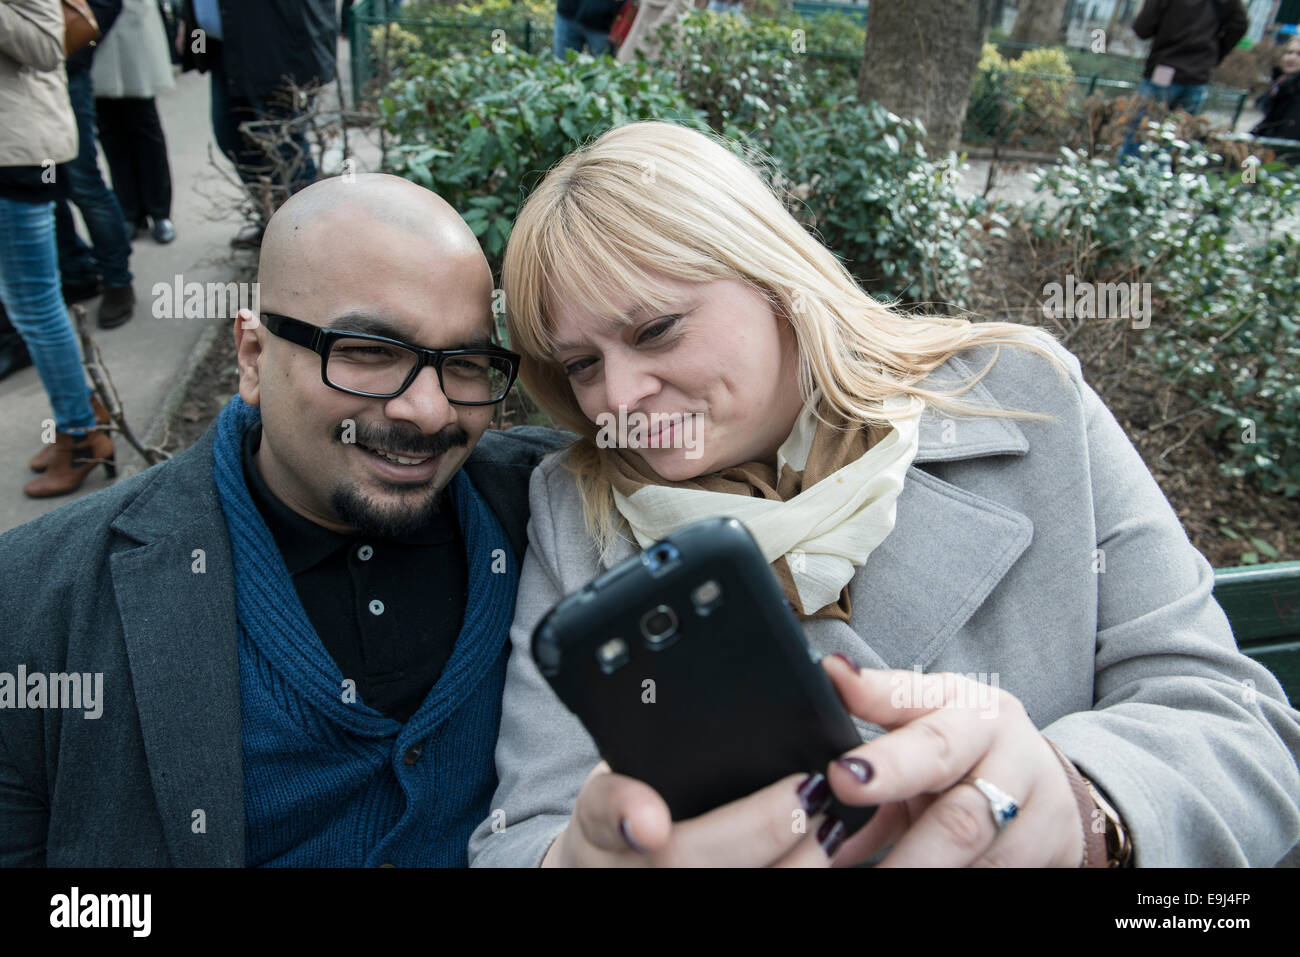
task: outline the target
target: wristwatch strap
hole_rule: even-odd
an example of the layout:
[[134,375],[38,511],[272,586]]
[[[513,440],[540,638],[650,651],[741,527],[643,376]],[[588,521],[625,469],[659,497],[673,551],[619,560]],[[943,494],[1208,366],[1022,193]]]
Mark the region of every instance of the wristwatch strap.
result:
[[1108,849],[1108,834],[1112,825],[1108,817],[1104,819],[1105,827],[1101,826],[1102,820],[1098,815],[1104,815],[1095,799],[1091,784],[1076,767],[1051,740],[1044,737],[1062,765],[1077,803],[1083,829],[1083,859],[1080,867],[1101,868],[1118,865],[1111,864]]

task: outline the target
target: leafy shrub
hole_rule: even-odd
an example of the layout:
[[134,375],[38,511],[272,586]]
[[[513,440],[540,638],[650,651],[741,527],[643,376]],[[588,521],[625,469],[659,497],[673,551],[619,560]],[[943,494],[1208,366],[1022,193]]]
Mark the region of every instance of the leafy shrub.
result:
[[411,61],[416,55],[423,52],[425,44],[420,36],[396,24],[389,25],[374,25],[369,28],[370,49],[374,51],[377,59],[381,56],[386,41],[388,45],[388,57],[390,63],[399,63]]
[[639,118],[667,118],[703,129],[710,126],[771,157],[784,184],[796,184],[803,199],[792,208],[842,258],[868,289],[894,299],[963,303],[977,260],[974,253],[975,218],[984,211],[983,200],[963,201],[956,194],[955,156],[938,165],[924,155],[921,128],[878,107],[811,90],[797,57],[755,43],[740,18],[706,15],[689,17],[679,34],[667,37],[668,53],[659,67],[571,57],[565,64],[517,51],[436,60],[414,56],[381,103],[385,126],[397,143],[385,162],[390,170],[437,191],[465,215],[496,268],[517,209],[541,175],[568,152],[612,126]]
[[1026,51],[1014,60],[1005,60],[992,43],[985,43],[967,112],[969,124],[981,135],[1007,141],[1022,139],[1027,135],[1057,137],[1070,118],[1069,99],[1073,73],[1067,53],[1059,48],[1039,48]]
[[923,129],[913,121],[901,119],[875,103],[864,105],[847,98],[832,104],[825,113],[795,113],[775,121],[765,145],[779,166],[781,175],[804,197],[794,211],[807,225],[812,226],[869,291],[916,302],[939,301],[962,305],[973,273],[981,264],[976,255],[976,221],[986,210],[983,199],[963,200],[956,191],[956,157],[951,155],[939,164],[928,159],[922,145]]
[[746,130],[760,129],[793,110],[808,109],[811,96],[802,64],[796,64],[797,55],[791,51],[787,32],[771,20],[761,26],[732,15],[706,13],[688,16],[680,25],[672,24],[661,30],[662,42],[657,62],[672,71],[676,85],[691,106],[704,112],[710,126],[721,131],[729,125]]
[[565,155],[611,127],[639,119],[667,119],[704,129],[705,124],[673,87],[670,75],[643,66],[617,64],[607,58],[590,59],[572,54],[563,62],[510,50],[502,54],[413,63],[379,104],[387,131],[397,139],[384,168],[437,192],[466,217],[496,272],[518,208],[541,176]]
[[746,49],[759,49],[789,58],[802,76],[810,98],[816,101],[826,95],[837,96],[855,91],[865,43],[865,29],[860,23],[840,14],[828,14],[809,17],[787,12],[773,17],[750,16],[744,19],[734,16],[713,14],[697,10],[689,15],[684,22],[685,29],[703,43],[708,43],[720,51],[734,53]]
[[1154,311],[1150,327],[1134,336],[1141,357],[1155,366],[1167,382],[1183,385],[1204,409],[1219,413],[1214,425],[1229,455],[1222,467],[1227,475],[1253,476],[1264,491],[1300,496],[1300,327],[1294,313],[1300,290],[1300,240],[1277,226],[1300,208],[1300,182],[1293,173],[1259,168],[1253,184],[1215,169],[1220,159],[1197,144],[1177,139],[1171,126],[1154,131],[1160,150],[1144,147],[1145,161],[1117,166],[1063,149],[1064,163],[1035,173],[1035,189],[1051,196],[1052,210],[1042,203],[1024,209],[1025,220],[1035,234],[1071,243],[1079,252],[1076,268],[1080,277],[1151,282]]
[[[865,31],[862,25],[840,14],[805,17],[786,10],[774,12],[778,4],[772,3],[773,12],[748,16],[718,15],[699,10],[687,17],[688,30],[718,50],[759,49],[788,56],[811,84],[824,83],[839,94],[853,89],[864,46]],[[408,3],[393,14],[400,24],[393,29],[403,31],[401,58],[416,51],[436,60],[459,53],[468,55],[489,52],[495,29],[503,30],[507,41],[541,57],[550,50],[555,10],[554,0],[480,0],[476,2]],[[372,27],[372,50],[381,50],[384,27]],[[390,48],[390,59],[397,61]]]

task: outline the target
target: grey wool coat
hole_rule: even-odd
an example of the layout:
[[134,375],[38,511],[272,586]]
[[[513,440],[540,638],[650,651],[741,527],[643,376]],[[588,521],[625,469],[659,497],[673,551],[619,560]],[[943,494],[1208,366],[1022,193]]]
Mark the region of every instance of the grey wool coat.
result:
[[[230,539],[213,477],[214,424],[197,443],[174,458],[0,535],[0,672],[102,674],[102,715],[88,720],[77,710],[0,708],[0,866],[243,866],[245,833],[236,611]],[[572,437],[546,429],[520,428],[485,434],[463,468],[499,519],[518,555],[524,550],[528,476],[542,456]],[[194,549],[204,549],[203,574],[196,573]]]
[[[806,621],[806,633],[814,652],[847,654],[862,666],[988,676],[1021,701],[1035,725],[1113,800],[1133,837],[1137,866],[1273,866],[1300,838],[1300,718],[1271,672],[1238,651],[1228,621],[1212,595],[1212,568],[1187,538],[1174,512],[1118,423],[1083,377],[1077,359],[1053,340],[1051,347],[1069,366],[1068,378],[1034,351],[1003,345],[993,370],[964,397],[980,404],[1052,414],[1056,422],[996,417],[948,419],[929,406],[921,421],[919,450],[898,500],[896,525],[851,581],[852,621]],[[471,866],[536,866],[564,826],[581,786],[600,756],[584,729],[551,692],[529,655],[530,631],[552,604],[635,550],[626,540],[600,563],[585,531],[577,489],[559,454],[546,459],[532,478],[528,553],[522,570],[496,757],[500,782],[490,817],[470,839]],[[932,374],[935,386],[979,372],[993,356],[996,346],[966,349]],[[865,740],[883,732],[876,726],[857,722]]]

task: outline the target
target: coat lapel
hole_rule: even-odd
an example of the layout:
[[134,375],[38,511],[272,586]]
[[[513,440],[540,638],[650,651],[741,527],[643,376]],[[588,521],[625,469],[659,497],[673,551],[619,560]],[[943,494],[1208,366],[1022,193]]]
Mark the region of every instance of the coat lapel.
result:
[[[899,669],[927,668],[1000,582],[1028,546],[1033,537],[1033,523],[1026,515],[944,481],[919,466],[1001,455],[1023,456],[1030,448],[1023,432],[1012,419],[983,417],[952,419],[928,407],[921,420],[918,452],[899,496],[895,528],[874,551],[850,586],[854,610],[854,628],[882,660],[862,663]],[[955,357],[933,375],[934,384],[971,374],[972,369]],[[998,405],[981,381],[963,397],[986,407]]]
[[211,477],[213,429],[200,442],[168,465],[169,478],[153,482],[118,517],[111,528],[131,542],[119,541],[109,562],[121,620],[146,757],[168,850],[175,866],[242,866],[244,858],[244,822],[238,655],[231,552],[225,522]]

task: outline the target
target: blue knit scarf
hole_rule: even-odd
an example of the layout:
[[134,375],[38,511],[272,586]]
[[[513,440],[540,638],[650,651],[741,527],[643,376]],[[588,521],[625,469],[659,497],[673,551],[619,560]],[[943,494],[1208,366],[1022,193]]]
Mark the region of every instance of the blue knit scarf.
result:
[[247,864],[370,866],[381,863],[416,866],[465,866],[469,834],[487,815],[496,780],[493,760],[518,572],[515,557],[505,532],[462,468],[449,486],[466,546],[469,591],[462,627],[444,671],[418,711],[404,725],[369,708],[348,692],[342,673],[321,642],[301,604],[282,557],[246,487],[240,451],[244,433],[261,419],[258,410],[236,396],[219,416],[214,447],[214,478],[230,535],[239,634]]

